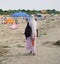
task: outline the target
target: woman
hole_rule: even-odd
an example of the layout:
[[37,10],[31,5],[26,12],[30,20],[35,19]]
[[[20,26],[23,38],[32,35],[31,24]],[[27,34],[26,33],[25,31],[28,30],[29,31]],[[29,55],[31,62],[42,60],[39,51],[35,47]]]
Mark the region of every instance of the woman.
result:
[[36,33],[37,25],[36,20],[35,22],[33,15],[31,19],[29,20],[31,21],[28,21],[31,28],[32,28],[32,32],[31,36],[27,37],[26,42],[26,49],[29,50],[29,54],[35,55],[36,42]]

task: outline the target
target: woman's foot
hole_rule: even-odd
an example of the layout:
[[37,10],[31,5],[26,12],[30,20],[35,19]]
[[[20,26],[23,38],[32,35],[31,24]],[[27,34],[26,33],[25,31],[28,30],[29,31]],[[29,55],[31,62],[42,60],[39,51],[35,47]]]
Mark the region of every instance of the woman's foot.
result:
[[35,54],[36,53],[32,53],[33,57]]
[[30,51],[29,54],[32,54],[32,51]]
[[32,51],[30,51],[30,54],[32,54]]
[[29,55],[32,54],[34,57],[35,53],[31,53],[33,52],[31,51],[30,50]]

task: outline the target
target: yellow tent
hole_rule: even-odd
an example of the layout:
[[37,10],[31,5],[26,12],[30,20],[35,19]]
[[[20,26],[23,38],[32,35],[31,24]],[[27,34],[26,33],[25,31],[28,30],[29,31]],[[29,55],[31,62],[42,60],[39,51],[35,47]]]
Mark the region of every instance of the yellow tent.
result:
[[8,24],[16,24],[15,20],[11,18],[8,19],[3,23]]

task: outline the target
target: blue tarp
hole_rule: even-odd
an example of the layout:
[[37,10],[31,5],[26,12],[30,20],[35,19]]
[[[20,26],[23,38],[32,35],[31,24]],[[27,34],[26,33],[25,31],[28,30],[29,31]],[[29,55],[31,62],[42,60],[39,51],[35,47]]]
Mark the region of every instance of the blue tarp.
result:
[[13,17],[29,17],[30,15],[24,12],[17,12],[10,15]]

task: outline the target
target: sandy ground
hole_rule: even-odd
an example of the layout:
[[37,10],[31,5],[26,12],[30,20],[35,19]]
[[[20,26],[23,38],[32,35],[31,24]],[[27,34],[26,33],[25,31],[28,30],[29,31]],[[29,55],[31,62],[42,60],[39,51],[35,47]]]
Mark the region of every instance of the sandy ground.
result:
[[14,30],[13,31],[10,27],[10,25],[0,24],[0,64],[60,64],[60,46],[53,45],[53,43],[54,43],[58,40],[60,40],[60,21],[40,21],[38,22],[39,36],[37,38],[36,55],[35,56],[29,55],[28,54],[27,50],[25,49],[25,45],[26,41],[25,37],[23,33],[24,33],[25,25],[26,27],[26,22],[20,22],[19,24],[19,28]]

